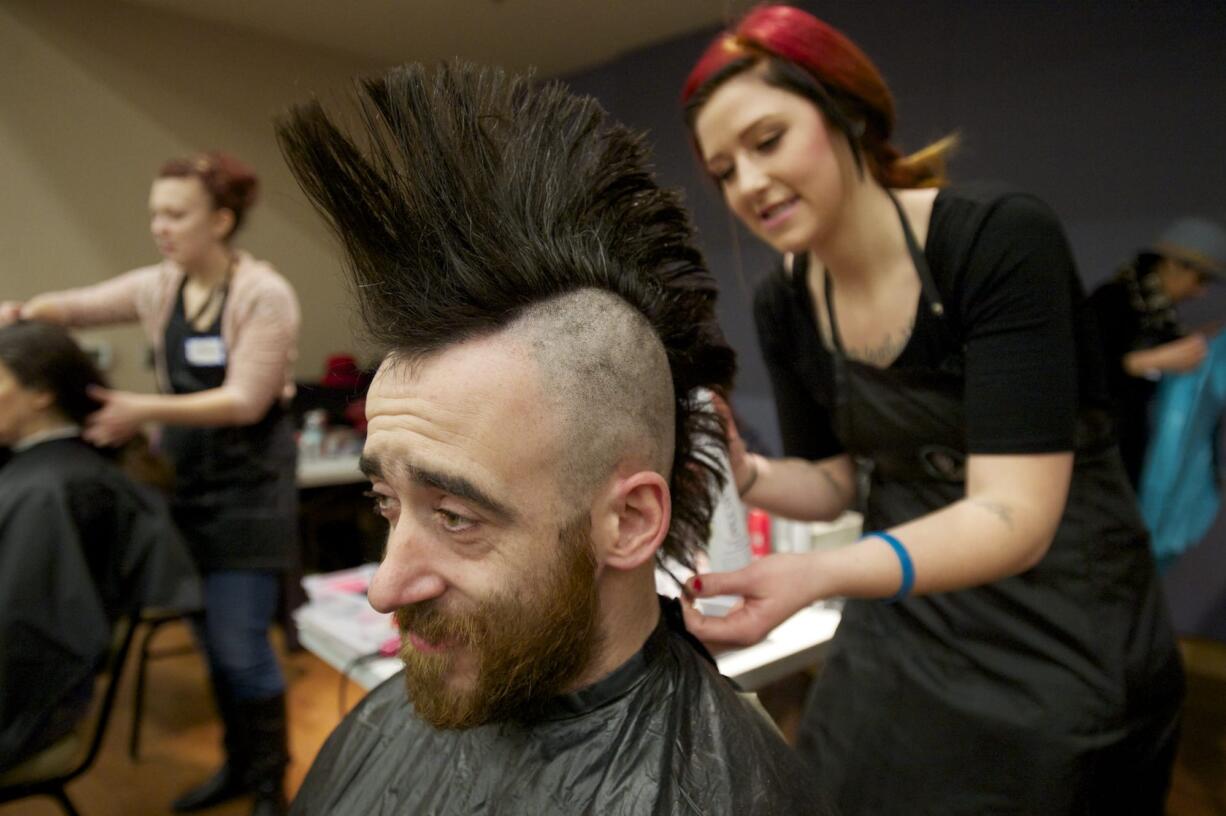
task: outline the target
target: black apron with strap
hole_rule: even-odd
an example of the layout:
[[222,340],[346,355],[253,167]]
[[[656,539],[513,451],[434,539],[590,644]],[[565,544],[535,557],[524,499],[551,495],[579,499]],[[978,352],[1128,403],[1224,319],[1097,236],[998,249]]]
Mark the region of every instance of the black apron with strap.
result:
[[[1141,521],[1105,422],[1084,411],[1077,432],[1074,473],[1066,509],[1049,552],[1037,566],[1020,575],[966,590],[909,598],[899,603],[850,600],[803,722],[798,747],[819,770],[823,786],[844,814],[1018,814],[1161,813],[1142,804],[1143,794],[1119,773],[1143,774],[1140,753],[1171,749],[1183,681]],[[848,454],[869,465],[865,529],[889,529],[965,498],[966,427],[963,403],[963,346],[901,207],[894,201],[921,285],[920,301],[954,350],[936,367],[879,368],[848,358],[840,341],[828,274],[824,281],[835,383],[834,426]],[[1150,783],[1160,800],[1165,780]],[[1109,810],[1116,801],[1129,803],[1121,810]]]
[[[162,447],[175,466],[174,516],[202,570],[239,569],[288,569],[296,565],[297,533],[296,445],[291,418],[276,402],[259,421],[251,425],[211,427],[168,426],[163,430]],[[211,325],[197,330],[185,313],[182,287],[164,333],[165,363],[173,394],[194,393],[222,386],[226,375],[227,352],[220,328],[227,297],[223,288],[222,307]]]

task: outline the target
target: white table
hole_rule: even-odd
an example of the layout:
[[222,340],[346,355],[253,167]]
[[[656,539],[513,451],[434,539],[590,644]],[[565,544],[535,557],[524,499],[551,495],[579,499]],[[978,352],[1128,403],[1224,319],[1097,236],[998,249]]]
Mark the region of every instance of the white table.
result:
[[[840,611],[819,606],[814,606],[802,610],[771,632],[765,640],[753,646],[721,654],[716,658],[720,671],[749,692],[796,672],[817,664],[840,619]],[[342,673],[351,668],[352,650],[319,629],[307,625],[299,627],[299,640],[304,647]],[[349,677],[368,691],[401,669],[403,664],[397,657],[369,660],[352,667]]]
[[841,618],[841,612],[821,605],[815,605],[801,610],[770,633],[765,640],[753,646],[717,655],[716,660],[721,672],[738,683],[747,691],[753,691],[798,671],[817,665]]
[[342,456],[312,459],[299,459],[297,470],[297,486],[301,489],[363,482],[367,480],[359,468],[359,456],[355,454]]

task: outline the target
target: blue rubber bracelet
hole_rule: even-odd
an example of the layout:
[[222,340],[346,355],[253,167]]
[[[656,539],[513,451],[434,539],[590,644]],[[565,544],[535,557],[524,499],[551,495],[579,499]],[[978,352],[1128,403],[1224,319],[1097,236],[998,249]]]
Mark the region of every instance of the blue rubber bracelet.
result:
[[902,578],[898,591],[891,597],[886,599],[886,603],[894,603],[908,596],[913,588],[915,575],[913,563],[908,552],[902,542],[889,532],[883,531],[876,531],[866,534],[863,538],[877,537],[888,543],[894,551],[900,563]]

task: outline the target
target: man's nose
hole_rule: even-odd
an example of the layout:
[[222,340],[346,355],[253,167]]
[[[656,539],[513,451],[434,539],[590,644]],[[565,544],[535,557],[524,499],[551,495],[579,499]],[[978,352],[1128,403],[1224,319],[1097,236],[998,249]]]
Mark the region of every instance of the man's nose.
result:
[[447,584],[435,569],[436,561],[431,552],[432,547],[419,529],[414,528],[411,519],[403,517],[389,535],[385,555],[368,588],[368,599],[372,607],[380,612],[391,612],[401,607],[442,596]]

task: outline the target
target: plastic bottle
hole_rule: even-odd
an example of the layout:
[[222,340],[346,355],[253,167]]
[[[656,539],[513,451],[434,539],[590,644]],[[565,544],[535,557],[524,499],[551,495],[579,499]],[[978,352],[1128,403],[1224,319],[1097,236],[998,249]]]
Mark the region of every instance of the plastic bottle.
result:
[[[710,571],[715,572],[735,571],[749,565],[752,560],[745,508],[739,497],[725,445],[705,443],[707,450],[724,476],[722,488],[712,487],[716,501],[712,517],[707,551]],[[726,595],[700,599],[698,605],[702,614],[723,617],[741,600],[739,596]],[[697,404],[713,408],[711,393],[704,388],[694,391]]]
[[752,558],[759,558],[772,553],[771,526],[771,517],[766,511],[756,508],[750,508],[747,518],[751,553]]
[[304,413],[304,425],[299,440],[299,452],[302,459],[307,460],[315,460],[321,458],[325,433],[326,413],[323,409],[314,409]]

